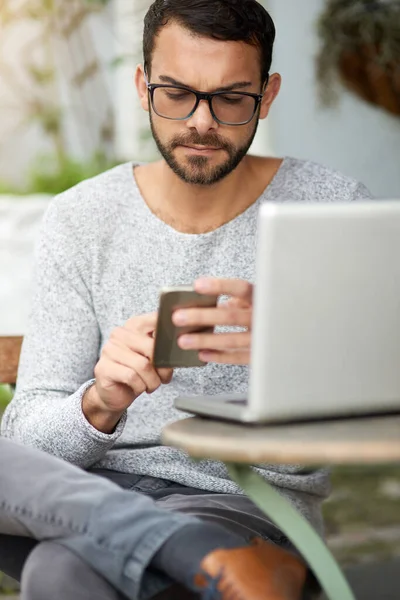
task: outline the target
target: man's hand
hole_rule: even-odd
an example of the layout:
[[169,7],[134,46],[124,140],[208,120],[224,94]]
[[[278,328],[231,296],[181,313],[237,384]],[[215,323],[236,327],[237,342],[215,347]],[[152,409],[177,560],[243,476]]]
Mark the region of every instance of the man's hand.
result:
[[250,283],[239,280],[209,279],[200,279],[195,284],[196,291],[202,294],[230,296],[230,300],[215,309],[207,309],[203,308],[182,310],[176,311],[173,316],[174,325],[180,326],[209,327],[224,326],[244,328],[245,332],[218,334],[195,334],[180,336],[179,345],[182,349],[190,349],[199,350],[200,359],[205,362],[212,363],[240,365],[246,365],[250,363],[253,287]]
[[164,369],[156,370],[152,363],[154,348],[154,334],[158,316],[156,312],[152,314],[133,318],[122,327],[115,329],[104,347],[99,361],[95,369],[96,384],[88,390],[83,400],[83,411],[87,419],[95,428],[105,433],[112,433],[125,411],[140,396],[144,393],[152,394],[163,384],[170,383],[173,375],[173,371]]

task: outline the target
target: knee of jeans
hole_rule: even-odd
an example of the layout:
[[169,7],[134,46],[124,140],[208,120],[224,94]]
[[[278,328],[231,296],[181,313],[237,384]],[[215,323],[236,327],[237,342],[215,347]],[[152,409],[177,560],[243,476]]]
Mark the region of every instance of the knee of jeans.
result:
[[68,549],[56,543],[46,542],[39,545],[34,549],[24,566],[21,583],[21,600],[94,600],[121,600],[122,596],[102,577],[95,572],[83,561]]
[[74,555],[62,547],[52,543],[42,543],[35,548],[26,561],[22,574],[21,582],[22,600],[53,600],[60,597],[59,590],[62,589],[66,581],[73,581],[75,569],[75,563],[79,559],[75,559]]
[[55,543],[41,543],[30,555],[23,569],[21,584],[21,600],[88,600],[94,598],[98,600],[118,600],[119,595],[103,578],[98,575],[85,563],[66,548]]

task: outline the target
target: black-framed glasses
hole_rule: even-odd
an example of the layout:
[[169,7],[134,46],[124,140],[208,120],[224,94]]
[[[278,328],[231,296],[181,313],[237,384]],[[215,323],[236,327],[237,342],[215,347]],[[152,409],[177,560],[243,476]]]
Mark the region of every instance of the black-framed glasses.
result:
[[222,125],[241,126],[250,123],[256,114],[264,95],[245,92],[227,91],[208,93],[199,92],[183,86],[163,84],[152,84],[148,82],[146,77],[146,82],[154,112],[160,117],[171,120],[186,120],[192,117],[198,108],[200,102],[204,100],[208,102],[211,113],[215,121]]

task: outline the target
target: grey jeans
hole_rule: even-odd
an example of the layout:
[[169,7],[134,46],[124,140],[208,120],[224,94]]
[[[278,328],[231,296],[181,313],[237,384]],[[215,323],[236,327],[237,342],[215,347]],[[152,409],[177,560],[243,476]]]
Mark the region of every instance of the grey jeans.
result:
[[145,477],[99,471],[88,473],[51,456],[0,438],[0,533],[4,534],[1,543],[8,539],[15,542],[17,536],[27,539],[29,553],[33,546],[32,540],[55,543],[80,558],[97,573],[102,574],[113,589],[130,599],[151,598],[171,586],[172,581],[149,568],[151,560],[168,538],[181,528],[200,519],[217,522],[240,534],[245,542],[258,535],[284,546],[291,547],[287,540],[246,497],[213,494],[180,486],[171,482]]

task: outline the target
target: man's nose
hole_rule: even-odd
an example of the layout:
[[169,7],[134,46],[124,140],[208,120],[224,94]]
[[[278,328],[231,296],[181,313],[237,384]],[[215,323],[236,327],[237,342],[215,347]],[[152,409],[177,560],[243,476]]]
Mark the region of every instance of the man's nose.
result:
[[212,129],[218,129],[218,123],[214,119],[213,115],[212,115],[208,101],[202,100],[199,105],[196,111],[192,116],[187,122],[187,126],[190,128],[195,128],[200,135],[204,135]]

